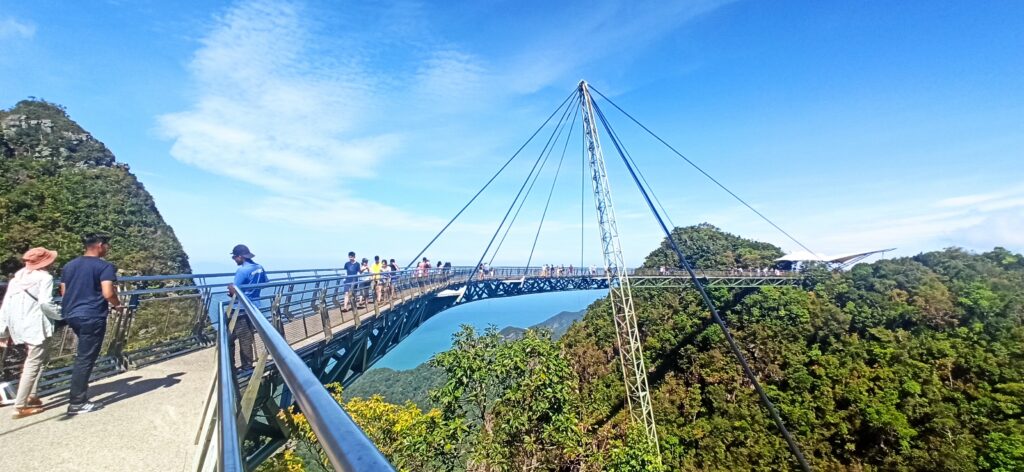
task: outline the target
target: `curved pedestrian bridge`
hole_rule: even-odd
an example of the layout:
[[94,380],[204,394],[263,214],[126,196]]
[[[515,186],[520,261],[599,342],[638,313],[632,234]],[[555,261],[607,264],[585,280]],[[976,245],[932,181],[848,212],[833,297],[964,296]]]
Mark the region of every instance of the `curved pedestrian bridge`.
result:
[[[359,469],[379,469],[379,454],[337,405],[317,405],[316,391],[321,384],[336,382],[348,385],[429,318],[449,308],[484,299],[573,290],[609,289],[609,277],[601,270],[542,276],[538,268],[504,267],[480,272],[466,266],[445,270],[391,272],[380,276],[346,277],[340,269],[281,271],[269,272],[272,282],[263,285],[259,299],[238,301],[265,315],[255,323],[258,360],[253,370],[238,372],[224,366],[232,362],[224,350],[206,348],[228,342],[218,326],[229,325],[229,300],[225,290],[231,274],[134,277],[121,280],[122,296],[130,309],[123,317],[110,319],[103,360],[98,365],[89,394],[107,406],[100,412],[72,417],[64,415],[67,364],[75,342],[69,331],[55,335],[53,360],[40,388],[51,393],[46,399],[47,412],[15,421],[6,412],[0,418],[0,453],[11,470],[213,470],[232,470],[232,455],[238,466],[257,464],[277,450],[288,437],[288,427],[278,414],[282,408],[296,403],[306,411],[323,411],[325,435],[345,444],[336,459]],[[704,286],[741,288],[800,284],[800,273],[709,271],[696,273]],[[628,276],[632,289],[692,287],[689,274],[631,270]],[[238,421],[217,421],[223,417],[235,417]]]

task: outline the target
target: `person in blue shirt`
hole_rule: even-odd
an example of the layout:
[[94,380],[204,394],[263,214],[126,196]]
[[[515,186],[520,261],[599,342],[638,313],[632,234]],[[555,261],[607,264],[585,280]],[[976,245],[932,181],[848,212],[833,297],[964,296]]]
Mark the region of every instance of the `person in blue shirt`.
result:
[[[233,283],[228,286],[229,295],[234,296],[239,291],[258,307],[260,306],[259,300],[261,289],[253,285],[268,283],[269,279],[263,267],[252,260],[254,256],[246,245],[240,244],[234,247],[231,254],[232,258],[238,266]],[[235,344],[237,340],[240,364],[239,370],[251,370],[253,366],[254,354],[254,340],[252,323],[249,316],[263,316],[259,313],[249,314],[240,301],[236,300],[234,305],[237,310],[237,320],[231,336],[231,357],[233,362],[235,358]]]
[[356,254],[353,250],[348,253],[348,261],[344,265],[344,269],[346,274],[344,290],[343,311],[347,311],[350,309],[349,302],[352,297],[351,294],[355,289],[357,284],[357,277],[360,272],[361,266],[356,260]]

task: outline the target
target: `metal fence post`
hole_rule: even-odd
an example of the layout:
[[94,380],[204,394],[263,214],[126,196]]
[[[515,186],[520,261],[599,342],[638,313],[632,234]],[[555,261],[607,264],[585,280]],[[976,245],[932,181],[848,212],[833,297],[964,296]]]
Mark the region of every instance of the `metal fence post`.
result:
[[332,331],[326,299],[327,295],[327,287],[319,288],[317,301],[319,302],[314,301],[315,310],[318,310],[322,323],[325,342],[329,342],[333,337],[333,331]]
[[280,306],[282,297],[280,293],[277,293],[274,298],[271,305],[271,309],[272,323],[277,331],[284,337],[284,328],[282,318],[280,311]]

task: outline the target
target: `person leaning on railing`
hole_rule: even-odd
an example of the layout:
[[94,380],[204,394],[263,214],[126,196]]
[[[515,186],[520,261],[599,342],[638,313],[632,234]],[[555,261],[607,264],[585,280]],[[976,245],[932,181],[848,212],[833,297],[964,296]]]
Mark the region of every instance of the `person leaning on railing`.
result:
[[77,348],[73,366],[67,414],[87,413],[103,408],[100,403],[90,402],[87,395],[88,383],[106,333],[107,317],[110,311],[123,309],[116,288],[116,267],[104,259],[110,249],[110,237],[104,234],[92,233],[83,237],[84,254],[74,259],[63,267],[60,286],[63,318],[77,337]]
[[59,318],[59,310],[53,302],[53,277],[48,271],[56,259],[58,252],[39,247],[31,249],[23,255],[24,268],[18,271],[10,282],[0,307],[0,349],[16,344],[26,344],[26,356],[18,387],[12,416],[16,419],[44,412],[43,404],[37,394],[39,381],[48,356],[47,340],[54,333],[50,318]]
[[[233,283],[228,285],[229,296],[236,297],[238,288],[242,286],[241,292],[252,302],[258,306],[261,288],[250,286],[267,283],[269,280],[263,267],[253,261],[254,256],[246,245],[239,244],[234,247],[231,253],[232,258],[238,266],[235,274]],[[239,370],[249,370],[253,368],[254,354],[254,341],[253,328],[249,316],[256,316],[260,313],[249,314],[240,301],[235,299],[236,320],[234,329],[230,336],[230,354],[233,363],[235,356],[235,344],[237,340],[240,364]],[[228,327],[221,327],[221,329],[228,329]]]

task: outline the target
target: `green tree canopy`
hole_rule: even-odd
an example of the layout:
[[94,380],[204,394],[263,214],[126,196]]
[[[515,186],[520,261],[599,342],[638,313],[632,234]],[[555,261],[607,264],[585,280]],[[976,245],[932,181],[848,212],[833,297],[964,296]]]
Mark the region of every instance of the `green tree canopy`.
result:
[[[672,232],[672,238],[687,257],[687,261],[694,267],[705,269],[759,268],[774,266],[776,259],[784,255],[781,249],[771,244],[743,238],[723,231],[707,222],[692,226],[675,228]],[[643,267],[653,268],[662,266],[679,267],[679,260],[666,237],[659,246],[644,259]]]

